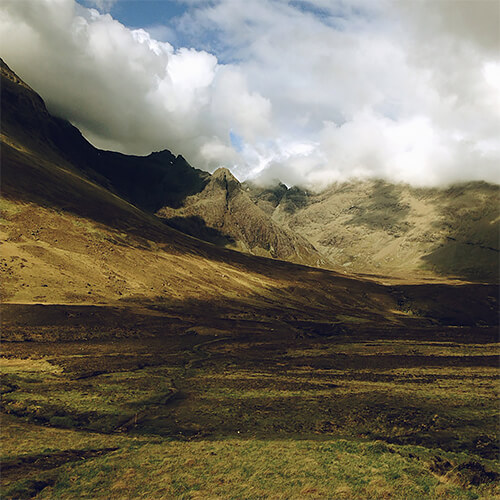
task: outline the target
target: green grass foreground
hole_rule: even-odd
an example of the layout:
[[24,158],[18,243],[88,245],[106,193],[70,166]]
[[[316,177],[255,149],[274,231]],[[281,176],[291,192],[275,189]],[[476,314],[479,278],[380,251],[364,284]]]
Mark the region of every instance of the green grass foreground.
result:
[[252,499],[264,498],[401,499],[490,499],[500,497],[498,466],[498,344],[476,334],[476,342],[451,341],[447,336],[458,336],[454,328],[450,334],[440,329],[442,340],[410,339],[406,341],[357,337],[270,339],[262,337],[258,340],[191,334],[153,339],[51,343],[23,342],[5,343],[0,361],[2,372],[2,473],[0,479],[2,498],[131,499],[193,498]]
[[[4,474],[3,498],[28,498],[38,493],[37,498],[235,498],[344,498],[348,499],[401,498],[493,498],[498,491],[492,483],[475,486],[469,484],[470,474],[456,465],[471,459],[464,454],[444,453],[438,458],[423,447],[388,445],[380,441],[352,439],[306,440],[239,438],[211,440],[182,441],[149,437],[129,437],[50,428],[15,421],[10,416],[3,419],[4,441],[1,461],[8,467]],[[24,478],[15,477],[8,465],[13,461],[21,461],[29,448],[31,460],[38,458],[40,468],[25,467]],[[52,454],[62,462],[60,466],[47,471],[39,470]],[[67,450],[79,450],[82,457],[69,454]],[[83,458],[85,451],[96,455]],[[7,485],[9,477],[16,480]]]

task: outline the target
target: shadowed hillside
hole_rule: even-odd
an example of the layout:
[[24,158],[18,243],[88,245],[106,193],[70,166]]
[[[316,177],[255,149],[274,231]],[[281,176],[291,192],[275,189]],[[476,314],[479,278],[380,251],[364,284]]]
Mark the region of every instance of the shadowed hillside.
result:
[[76,128],[66,121],[49,114],[42,99],[13,73],[4,62],[0,60],[2,77],[2,133],[7,143],[11,139],[24,144],[34,151],[47,156],[66,160],[82,174],[109,189],[139,207],[152,212],[165,205],[178,206],[186,196],[202,190],[210,174],[192,168],[181,155],[177,157],[167,150],[144,157],[124,155],[120,153],[98,150],[87,141]]
[[[83,167],[78,154],[74,162],[69,160],[70,152],[48,139],[56,135],[51,130],[66,130],[82,151],[97,155],[104,154],[131,162],[122,170],[121,185],[125,185],[137,159],[98,151],[85,141],[73,126],[48,114],[42,100],[4,65],[2,69],[2,191],[3,219],[2,226],[3,298],[10,302],[74,303],[159,302],[172,305],[213,302],[223,309],[246,309],[245,315],[262,314],[248,311],[267,310],[269,316],[281,317],[284,311],[292,318],[326,318],[331,322],[337,313],[398,323],[405,314],[399,310],[391,290],[370,282],[263,258],[249,256],[203,243],[166,226],[160,219],[130,203],[103,186],[103,170]],[[299,257],[312,260],[317,258],[313,248],[299,238],[294,238],[275,225],[269,225],[263,210],[253,204],[236,179],[226,170],[221,169],[213,175],[200,193],[186,198],[182,211],[171,211],[189,217],[203,216],[207,227],[212,226],[224,237],[237,231],[237,243],[246,242],[250,250],[266,245],[269,253],[279,251],[292,260]],[[169,153],[151,154],[141,172],[145,179],[154,177],[154,162],[173,158]],[[306,194],[289,189],[295,206],[303,204]],[[368,215],[359,215],[357,224],[363,227],[372,223]],[[164,188],[156,193],[171,193],[167,175]],[[306,213],[318,206],[316,202],[303,209]],[[348,219],[352,227],[354,214],[349,210]],[[197,171],[183,164],[190,173]],[[279,214],[281,200],[275,211]]]
[[[66,121],[50,115],[40,97],[2,62],[2,133],[5,158],[13,158],[6,166],[19,161],[19,154],[32,154],[37,162],[42,160],[65,164],[66,169],[108,190],[148,213],[156,213],[171,227],[214,244],[258,255],[315,266],[351,272],[406,277],[456,277],[469,280],[498,282],[499,276],[500,201],[498,187],[482,182],[469,183],[442,189],[426,189],[375,181],[337,184],[317,194],[279,183],[272,188],[262,188],[250,183],[241,184],[224,168],[212,175],[193,168],[180,156],[176,157],[167,150],[140,157],[98,150],[86,141],[78,130]],[[18,191],[24,181],[22,175],[18,183],[11,188]],[[50,203],[49,189],[43,203]],[[7,148],[17,144],[17,153]],[[9,187],[9,175],[6,175],[5,188]],[[87,210],[84,202],[78,210]]]

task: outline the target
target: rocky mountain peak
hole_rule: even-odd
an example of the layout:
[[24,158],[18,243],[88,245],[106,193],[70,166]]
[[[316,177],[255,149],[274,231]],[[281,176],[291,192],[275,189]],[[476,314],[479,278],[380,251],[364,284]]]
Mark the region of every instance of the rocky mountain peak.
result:
[[212,175],[212,179],[216,180],[219,179],[225,179],[229,182],[231,181],[240,184],[239,182],[230,171],[230,170],[224,167],[220,167],[216,169]]
[[241,191],[241,184],[227,168],[220,167],[213,173],[210,182],[212,187],[221,188],[226,191],[227,196],[234,194],[237,191]]

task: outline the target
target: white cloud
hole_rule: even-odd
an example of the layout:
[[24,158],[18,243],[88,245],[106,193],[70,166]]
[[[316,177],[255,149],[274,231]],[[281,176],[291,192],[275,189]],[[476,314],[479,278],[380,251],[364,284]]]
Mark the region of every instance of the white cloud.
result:
[[[222,164],[234,169],[238,177],[280,178],[288,184],[320,185],[354,176],[375,176],[422,185],[432,185],[471,178],[500,182],[500,90],[498,81],[499,15],[500,4],[494,0],[461,1],[331,0],[252,0],[251,9],[244,0],[188,1],[189,11],[180,19],[176,33],[158,25],[148,31],[127,29],[108,14],[83,8],[71,0],[3,0],[0,4],[0,42],[6,62],[43,95],[52,111],[71,120],[98,146],[139,154],[166,148],[182,154],[196,167],[212,169]],[[170,43],[155,40],[154,35],[162,40],[191,39],[197,48],[174,49]],[[218,48],[218,57],[201,49],[204,40]],[[231,143],[230,134],[238,136],[238,146]]]

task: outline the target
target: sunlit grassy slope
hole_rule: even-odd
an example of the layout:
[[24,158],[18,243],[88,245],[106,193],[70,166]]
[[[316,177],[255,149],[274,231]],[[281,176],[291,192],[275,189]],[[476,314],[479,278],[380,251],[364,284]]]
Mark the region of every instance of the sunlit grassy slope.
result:
[[[205,440],[183,442],[155,439],[91,435],[80,432],[50,429],[7,421],[5,427],[16,434],[23,433],[25,445],[38,448],[40,458],[64,450],[82,450],[76,453],[59,456],[62,463],[56,476],[52,470],[41,474],[36,480],[28,475],[16,485],[6,490],[11,496],[37,491],[37,487],[45,486],[37,498],[250,498],[330,498],[353,499],[393,498],[493,498],[495,490],[490,486],[463,488],[464,476],[454,463],[462,458],[459,454],[445,453],[439,459],[452,467],[447,471],[431,472],[428,467],[441,464],[421,447],[389,445],[377,441],[351,440],[320,441],[311,439],[290,441],[249,439]],[[19,451],[8,443],[10,453]],[[11,464],[7,453],[4,464]],[[73,460],[64,463],[69,456]]]

